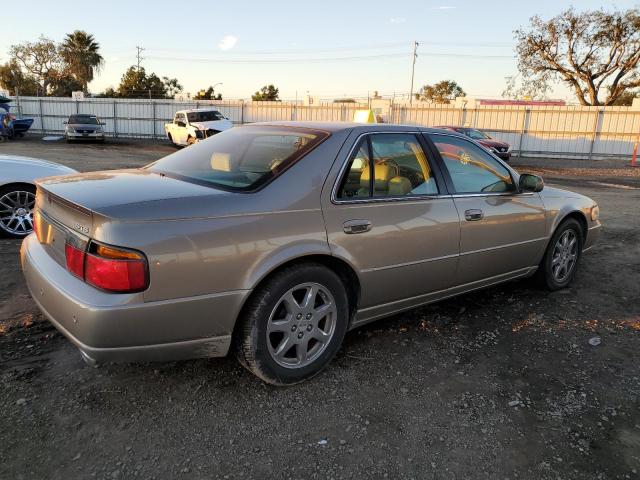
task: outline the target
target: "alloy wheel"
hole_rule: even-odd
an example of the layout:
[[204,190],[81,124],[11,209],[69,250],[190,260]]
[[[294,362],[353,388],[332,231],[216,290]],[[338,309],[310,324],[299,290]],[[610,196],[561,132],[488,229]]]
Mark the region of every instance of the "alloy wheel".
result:
[[576,264],[578,256],[578,239],[575,231],[569,228],[559,237],[554,247],[551,264],[551,269],[553,277],[558,283],[562,283],[570,276]]
[[0,198],[0,227],[10,234],[23,236],[33,232],[33,211],[35,203],[35,194],[29,191],[21,190],[17,190],[6,193]]
[[320,284],[314,282],[301,284],[287,291],[278,301],[268,320],[266,336],[269,354],[277,364],[286,368],[302,368],[312,363],[326,350],[336,330],[337,316],[337,309],[335,299],[329,290]]

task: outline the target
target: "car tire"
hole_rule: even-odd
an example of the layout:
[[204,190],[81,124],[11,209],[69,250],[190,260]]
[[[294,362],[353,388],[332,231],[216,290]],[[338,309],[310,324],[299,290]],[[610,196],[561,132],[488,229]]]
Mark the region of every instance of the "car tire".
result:
[[337,274],[323,265],[315,263],[305,263],[285,268],[275,274],[255,290],[244,307],[234,337],[235,351],[240,363],[266,383],[280,386],[296,384],[316,375],[328,365],[340,348],[349,323],[349,303],[345,287]]
[[190,146],[196,143],[196,139],[194,137],[190,136],[187,139],[187,146]]
[[[35,199],[36,190],[35,186],[27,184],[15,184],[0,188],[0,235],[4,237],[13,238],[23,238],[33,232],[33,222],[32,215]],[[24,208],[28,211],[16,218],[16,208]],[[11,218],[6,214],[11,213]],[[9,206],[14,207],[9,210]],[[24,229],[20,226],[24,226]]]
[[574,280],[578,267],[582,252],[584,237],[584,233],[583,228],[579,221],[573,218],[569,218],[562,222],[553,234],[545,252],[545,254],[537,272],[537,276],[540,283],[548,289],[554,291],[567,287]]

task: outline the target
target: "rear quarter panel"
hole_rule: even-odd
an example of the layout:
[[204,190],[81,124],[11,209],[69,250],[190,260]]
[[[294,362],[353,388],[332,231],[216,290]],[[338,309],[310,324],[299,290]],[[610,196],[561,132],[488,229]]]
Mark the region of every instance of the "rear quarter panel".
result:
[[94,218],[95,239],[104,243],[137,249],[146,253],[149,262],[150,287],[144,294],[145,301],[153,301],[231,291],[253,289],[262,278],[283,263],[309,254],[329,254],[326,232],[320,205],[320,192],[339,147],[344,140],[344,134],[338,131],[259,192],[233,195],[233,205],[219,206],[224,214],[216,214],[216,207],[212,206],[210,216],[196,218],[122,222],[107,218]]

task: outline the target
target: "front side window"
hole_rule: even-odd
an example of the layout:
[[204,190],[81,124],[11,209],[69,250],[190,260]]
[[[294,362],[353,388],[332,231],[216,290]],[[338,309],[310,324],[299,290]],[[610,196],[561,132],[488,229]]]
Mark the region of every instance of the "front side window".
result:
[[190,123],[199,122],[204,122],[222,120],[225,118],[219,111],[211,110],[213,111],[205,111],[191,112],[187,113],[187,117]]
[[342,199],[361,198],[398,197],[416,195],[433,195],[438,193],[438,189],[426,155],[415,135],[411,134],[371,134],[362,139],[353,154],[342,182],[338,197]]
[[244,126],[234,128],[215,135],[206,140],[167,156],[147,167],[149,170],[194,182],[233,191],[252,191],[267,183],[285,170],[330,135],[326,132],[311,129],[261,126]]
[[515,186],[508,169],[480,147],[469,141],[459,137],[431,134],[430,137],[441,155],[452,180],[456,193],[479,193],[506,192],[515,191]]
[[98,125],[99,121],[97,117],[92,115],[71,115],[68,121],[68,124],[73,124],[94,125]]

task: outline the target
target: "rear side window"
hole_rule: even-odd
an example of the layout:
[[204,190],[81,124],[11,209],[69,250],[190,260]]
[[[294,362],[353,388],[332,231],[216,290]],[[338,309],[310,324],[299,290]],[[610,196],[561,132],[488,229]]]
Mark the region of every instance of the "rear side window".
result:
[[434,134],[429,135],[439,151],[452,180],[456,193],[498,193],[514,191],[515,187],[509,171],[497,160],[477,145],[463,138]]
[[285,170],[330,135],[326,132],[311,129],[263,126],[245,126],[233,128],[161,159],[148,167],[152,171],[177,177],[182,179],[233,191],[252,191],[267,183]]
[[411,134],[394,134],[372,134],[363,138],[355,150],[342,181],[338,195],[339,199],[350,199],[411,196],[416,195],[434,195],[438,193],[438,189],[426,155],[415,135]]

